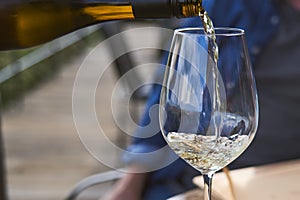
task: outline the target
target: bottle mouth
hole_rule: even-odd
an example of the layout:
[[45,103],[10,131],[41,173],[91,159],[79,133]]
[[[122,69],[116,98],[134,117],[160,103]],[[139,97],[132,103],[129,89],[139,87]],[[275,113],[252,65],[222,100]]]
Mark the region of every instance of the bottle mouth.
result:
[[[239,28],[223,27],[216,27],[218,28],[214,28],[215,34],[215,36],[241,36],[245,34],[245,32],[244,30]],[[188,28],[180,28],[175,30],[175,34],[184,35],[189,35],[187,34],[194,35],[212,35],[205,33],[205,32],[204,28],[186,27]]]
[[[179,4],[180,12],[177,11],[177,16],[180,17],[189,17],[198,16],[200,13],[201,8],[202,0],[186,0],[180,1],[181,0],[177,1],[177,4]],[[175,7],[179,8],[176,6],[175,6]]]

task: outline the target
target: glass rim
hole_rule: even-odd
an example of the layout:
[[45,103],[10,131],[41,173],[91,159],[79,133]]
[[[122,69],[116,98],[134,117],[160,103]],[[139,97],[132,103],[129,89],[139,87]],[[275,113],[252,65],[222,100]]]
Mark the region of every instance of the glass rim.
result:
[[[215,28],[214,28],[216,37],[217,36],[241,36],[245,34],[245,33],[244,29],[239,28],[223,27],[217,27]],[[210,34],[205,34],[204,29],[203,27],[184,27],[186,28],[181,28],[175,29],[175,34],[184,35],[190,34],[191,35],[212,35]],[[204,32],[200,33],[195,32],[195,31],[202,31]],[[189,31],[194,31],[194,32],[188,32]],[[221,31],[223,32],[218,32]]]

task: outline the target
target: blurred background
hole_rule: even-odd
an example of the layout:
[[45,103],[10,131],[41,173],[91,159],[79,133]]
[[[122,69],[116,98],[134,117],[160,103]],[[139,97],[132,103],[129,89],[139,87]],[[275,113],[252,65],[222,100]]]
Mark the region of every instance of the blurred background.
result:
[[[130,23],[130,27],[125,21],[118,24],[114,24],[109,27],[118,27],[118,30],[111,31],[104,31],[103,26],[93,26],[65,36],[42,46],[24,50],[0,52],[0,82],[2,101],[2,128],[4,144],[6,173],[7,184],[9,199],[18,200],[53,200],[64,199],[77,182],[90,175],[111,170],[111,169],[98,161],[90,155],[78,137],[73,118],[72,109],[72,91],[76,74],[82,62],[95,47],[116,31],[155,25],[151,23]],[[116,82],[124,72],[120,72],[120,67],[113,64],[105,70],[99,84],[95,98],[96,102],[95,108],[106,135],[113,143],[123,148],[127,145],[129,139],[115,124],[111,111],[111,96]],[[131,53],[131,56],[135,66],[145,63],[156,63],[160,51],[147,49]],[[118,44],[126,47],[134,42],[141,43],[146,39],[159,43],[162,38],[159,32],[147,32],[124,39],[125,44]],[[132,108],[130,108],[132,116],[136,122],[142,110],[147,91],[142,91],[131,99]],[[88,189],[79,199],[97,199],[110,187],[110,183]],[[107,46],[107,53],[99,52],[98,57],[88,62],[90,65],[102,67],[101,63],[113,54],[112,50],[117,47]],[[103,149],[103,153],[115,161],[121,168],[120,156],[113,153],[106,145],[99,142],[99,146]],[[138,79],[144,81],[153,77],[154,70],[149,69],[138,72]],[[123,99],[130,90],[130,84],[124,83],[123,91],[117,93],[121,104]],[[89,121],[86,120],[86,131],[89,132]],[[121,69],[128,70],[128,66],[121,66]],[[122,123],[127,124],[124,116]],[[122,112],[117,115],[122,118]]]

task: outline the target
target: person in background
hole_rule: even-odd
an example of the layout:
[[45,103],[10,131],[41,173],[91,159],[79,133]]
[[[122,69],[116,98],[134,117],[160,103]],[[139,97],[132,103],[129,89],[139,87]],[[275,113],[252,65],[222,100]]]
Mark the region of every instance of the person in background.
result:
[[[231,169],[266,164],[300,158],[300,139],[299,128],[300,116],[299,112],[300,106],[300,0],[208,0],[203,2],[204,6],[216,27],[236,27],[244,29],[258,89],[260,109],[260,122],[256,137],[247,150],[235,161],[229,166]],[[195,187],[192,183],[192,177],[200,174],[182,160],[178,159],[168,166],[149,173],[129,173],[117,183],[115,187],[105,199],[110,200],[162,200]],[[160,133],[156,133],[154,136],[145,138],[134,138],[132,143],[128,149],[132,152],[143,153],[154,151],[166,145]],[[154,84],[152,94],[147,102],[145,114],[141,122],[141,126],[146,126],[150,121],[148,113],[152,105],[158,104],[161,86]],[[145,168],[154,161],[139,160],[130,154],[123,157],[131,170]],[[184,27],[201,26],[199,18],[183,20]],[[142,128],[136,132],[138,136],[152,132],[150,128]],[[157,121],[150,123],[158,123],[158,118]]]

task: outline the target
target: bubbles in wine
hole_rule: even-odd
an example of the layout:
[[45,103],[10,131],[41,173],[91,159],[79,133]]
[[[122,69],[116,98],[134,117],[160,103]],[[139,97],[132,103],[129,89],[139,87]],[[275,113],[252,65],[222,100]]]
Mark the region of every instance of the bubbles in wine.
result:
[[197,169],[202,173],[216,171],[220,170],[231,162],[242,153],[249,143],[249,137],[246,135],[242,135],[236,134],[229,137],[222,137],[208,136],[193,134],[184,133],[170,132],[167,136],[167,141],[169,145],[173,150],[179,156],[192,166]]

